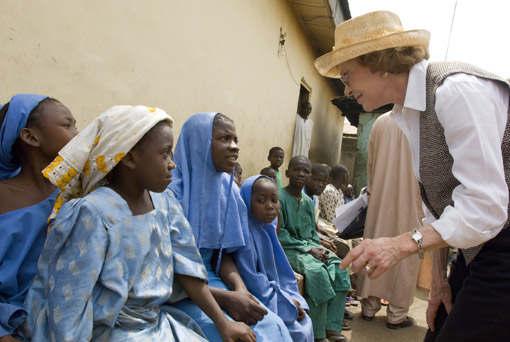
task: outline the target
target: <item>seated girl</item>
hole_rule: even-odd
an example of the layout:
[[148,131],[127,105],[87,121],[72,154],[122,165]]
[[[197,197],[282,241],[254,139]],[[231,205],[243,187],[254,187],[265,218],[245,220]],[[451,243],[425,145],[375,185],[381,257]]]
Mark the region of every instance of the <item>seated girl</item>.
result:
[[[212,293],[218,303],[234,320],[245,322],[252,326],[258,341],[292,341],[288,331],[281,319],[258,302],[248,291],[236,267],[232,253],[244,247],[249,237],[246,207],[240,196],[239,190],[233,183],[233,171],[239,152],[234,122],[220,113],[199,113],[189,118],[183,126],[176,146],[175,159],[177,167],[174,171],[174,181],[170,186],[182,206],[191,226],[202,257],[208,271],[209,285]],[[210,320],[189,299],[175,304],[176,306],[189,314],[200,326],[210,341],[221,341],[221,336]]]
[[308,310],[308,305],[299,292],[296,277],[278,240],[276,233],[277,218],[279,211],[278,189],[274,181],[269,177],[257,175],[245,180],[241,188],[241,195],[249,211],[249,220],[250,236],[248,248],[236,253],[235,260],[241,276],[245,282],[249,291],[268,308],[282,318],[295,342],[314,342],[312,322],[304,310]]
[[38,272],[26,300],[26,309],[30,314],[25,334],[33,341],[205,341],[199,328],[187,315],[169,305],[175,299],[183,295],[181,288],[208,314],[218,327],[225,341],[255,341],[255,334],[243,323],[232,322],[225,317],[206,286],[207,274],[193,239],[193,235],[178,203],[170,192],[163,194],[172,178],[171,170],[175,167],[172,157],[173,138],[171,118],[163,110],[139,106],[115,106],[103,113],[60,152],[58,157],[44,170],[44,175],[61,188],[54,211],[58,213],[50,231],[40,259]]
[[51,212],[57,192],[56,187],[43,177],[41,172],[57,155],[59,150],[76,134],[75,121],[70,111],[58,101],[46,96],[27,94],[19,94],[12,97],[9,103],[0,109],[0,232],[1,236],[0,243],[0,341],[18,341],[14,337],[19,337],[18,326],[26,320],[27,314],[23,307],[23,302],[37,270],[37,262],[46,238],[47,219]]

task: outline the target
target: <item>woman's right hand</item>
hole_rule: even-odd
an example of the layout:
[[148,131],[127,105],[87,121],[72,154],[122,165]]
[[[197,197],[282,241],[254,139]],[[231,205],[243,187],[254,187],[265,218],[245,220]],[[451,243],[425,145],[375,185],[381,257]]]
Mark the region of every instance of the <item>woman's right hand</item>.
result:
[[251,329],[251,328],[244,323],[228,321],[225,325],[219,328],[220,333],[224,342],[236,342],[239,340],[246,342],[256,342],[256,337],[255,333]]
[[239,322],[243,322],[249,325],[253,325],[262,319],[269,312],[262,306],[259,303],[251,293],[243,291],[227,291],[227,293],[222,308],[235,320]]
[[326,250],[319,248],[316,247],[309,250],[310,255],[311,253],[313,257],[322,262],[326,264],[327,263],[328,253]]

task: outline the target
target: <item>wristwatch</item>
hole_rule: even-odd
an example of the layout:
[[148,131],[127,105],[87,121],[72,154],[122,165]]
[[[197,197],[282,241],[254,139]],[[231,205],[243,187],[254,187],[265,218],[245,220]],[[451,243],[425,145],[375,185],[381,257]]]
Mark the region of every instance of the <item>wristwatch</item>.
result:
[[423,259],[424,257],[424,252],[422,244],[422,235],[418,230],[417,228],[414,228],[413,233],[411,236],[411,237],[418,246],[418,255],[420,259]]

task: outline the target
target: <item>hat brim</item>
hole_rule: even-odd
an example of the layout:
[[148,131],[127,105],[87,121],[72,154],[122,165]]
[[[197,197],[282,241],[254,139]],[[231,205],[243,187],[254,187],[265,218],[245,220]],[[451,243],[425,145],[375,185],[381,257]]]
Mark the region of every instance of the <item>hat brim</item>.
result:
[[321,75],[332,78],[340,78],[339,72],[335,67],[344,62],[371,52],[379,51],[391,48],[410,46],[423,46],[428,47],[430,39],[430,33],[426,30],[411,30],[390,34],[385,36],[354,44],[334,50],[316,59],[314,65]]

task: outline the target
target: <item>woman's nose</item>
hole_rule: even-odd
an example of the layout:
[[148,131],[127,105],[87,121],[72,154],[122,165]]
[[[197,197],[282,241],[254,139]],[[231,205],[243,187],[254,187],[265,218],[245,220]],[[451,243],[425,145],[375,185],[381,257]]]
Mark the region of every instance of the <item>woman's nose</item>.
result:
[[349,85],[345,85],[344,92],[345,95],[348,96],[352,96],[352,90]]

